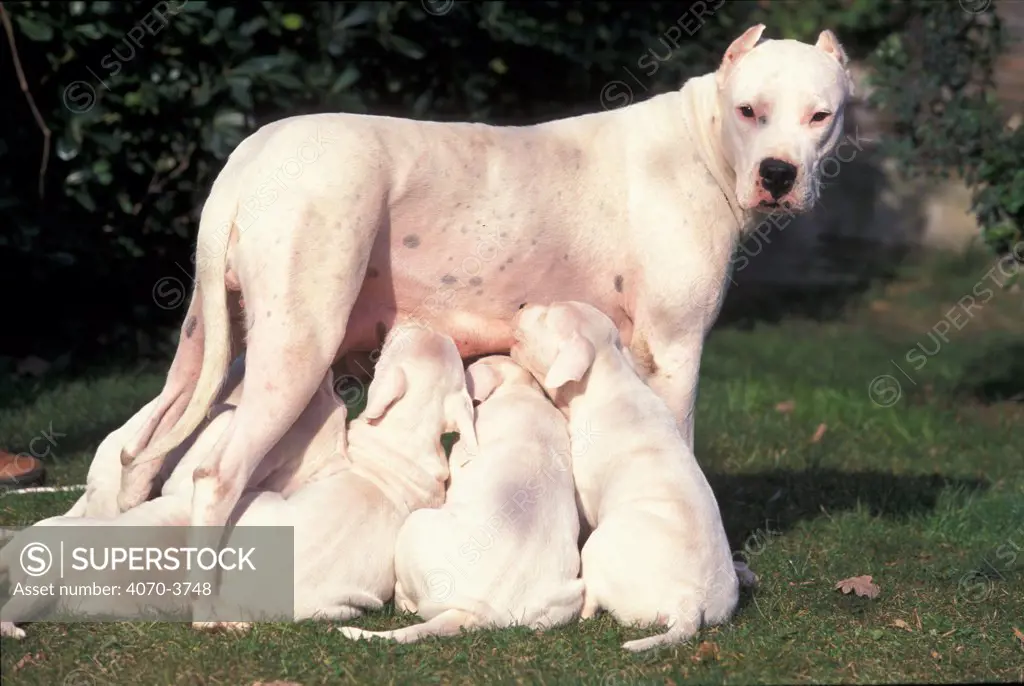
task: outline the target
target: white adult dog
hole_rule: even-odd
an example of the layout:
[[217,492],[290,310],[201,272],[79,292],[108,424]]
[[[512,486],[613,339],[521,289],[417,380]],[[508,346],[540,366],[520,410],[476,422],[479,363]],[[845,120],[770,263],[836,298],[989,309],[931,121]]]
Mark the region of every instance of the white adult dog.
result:
[[532,373],[568,417],[571,431],[588,424],[601,427],[601,439],[574,455],[573,473],[583,516],[591,532],[582,550],[582,572],[586,597],[582,618],[592,617],[599,609],[607,609],[622,623],[666,624],[666,633],[625,643],[623,647],[634,652],[689,640],[702,626],[726,622],[738,603],[739,584],[716,499],[693,454],[682,437],[668,407],[639,376],[610,319],[588,304],[569,302],[547,306],[527,305],[517,317],[516,341],[511,356]]
[[572,479],[569,436],[565,419],[550,402],[531,376],[506,356],[490,356],[477,361],[466,370],[474,400],[482,401],[477,410],[475,425],[480,450],[476,451],[457,443],[450,458],[451,481],[443,508],[414,512],[404,524],[396,544],[396,604],[401,611],[416,612],[428,621],[394,631],[374,632],[348,627],[340,629],[345,636],[355,639],[376,637],[406,643],[433,636],[457,635],[461,629],[493,628],[517,625],[540,629],[566,624],[578,616],[583,602],[583,582],[578,579],[580,560],[577,544],[579,524]]
[[414,319],[453,338],[463,356],[510,350],[513,316],[524,301],[586,300],[610,317],[692,447],[692,414],[704,336],[715,319],[737,241],[757,222],[757,211],[805,211],[817,200],[821,164],[843,134],[843,108],[851,90],[844,52],[831,32],[823,31],[814,45],[788,40],[758,42],[765,27],[758,24],[733,41],[716,72],[688,80],[682,88],[621,109],[524,127],[429,122],[349,114],[297,116],[264,126],[239,145],[216,180],[202,214],[197,242],[197,283],[166,384],[151,416],[123,451],[122,510],[145,501],[165,454],[189,436],[208,411],[243,331],[229,321],[229,291],[240,291],[245,303],[248,383],[230,425],[197,474],[191,518],[193,525],[223,525],[258,464],[298,416],[332,362],[347,351],[374,350],[392,321]]

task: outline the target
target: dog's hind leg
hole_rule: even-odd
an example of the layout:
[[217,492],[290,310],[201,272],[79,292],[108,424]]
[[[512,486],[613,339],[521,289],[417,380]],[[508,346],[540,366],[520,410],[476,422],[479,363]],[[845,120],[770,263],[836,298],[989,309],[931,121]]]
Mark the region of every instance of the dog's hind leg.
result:
[[176,351],[164,385],[155,408],[145,423],[122,447],[122,463],[138,455],[154,438],[158,438],[178,421],[186,408],[194,390],[202,366],[203,354],[204,329],[201,311],[201,296],[197,285],[183,322]]
[[[261,217],[238,244],[240,259],[237,263],[252,319],[246,354],[245,381],[237,407],[222,436],[195,471],[191,518],[193,527],[224,526],[258,465],[284,436],[310,402],[339,352],[349,318],[363,281],[379,215],[379,206],[371,213],[360,207],[353,209],[373,226],[350,226],[354,214],[344,214],[330,226],[310,203],[296,207],[282,199]],[[193,537],[204,538],[202,530],[192,529]],[[196,543],[220,546],[220,540]]]

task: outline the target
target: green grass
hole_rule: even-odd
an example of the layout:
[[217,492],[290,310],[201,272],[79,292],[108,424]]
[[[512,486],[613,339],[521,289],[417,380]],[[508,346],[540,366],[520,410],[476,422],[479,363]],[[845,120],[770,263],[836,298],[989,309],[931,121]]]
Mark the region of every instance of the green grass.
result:
[[[619,646],[650,631],[617,626],[608,616],[538,635],[526,630],[483,632],[407,646],[347,642],[325,624],[265,625],[240,638],[198,634],[185,625],[35,624],[24,642],[2,639],[2,680],[12,684],[204,683],[233,684],[280,679],[302,683],[601,683],[873,683],[1024,681],[1024,648],[1013,629],[1024,631],[1024,403],[1004,399],[1024,389],[1024,300],[1020,292],[999,292],[916,371],[904,361],[906,351],[919,343],[934,349],[927,333],[985,273],[988,267],[977,259],[963,264],[919,265],[854,301],[841,319],[823,323],[791,318],[746,330],[717,329],[706,344],[696,425],[697,455],[715,490],[735,550],[743,551],[762,580],[757,591],[745,593],[734,620],[676,648],[633,657]],[[19,450],[51,423],[61,437],[48,464],[52,483],[81,483],[97,441],[160,390],[162,368],[109,374],[37,388],[22,382],[4,387],[0,402],[0,433],[10,450]],[[62,511],[76,496],[63,494],[0,498],[0,525],[22,525]],[[871,574],[882,592],[875,600],[842,595],[832,588],[839,579]],[[901,382],[901,397],[888,409],[870,402],[869,382],[886,373]],[[411,620],[388,611],[357,622],[364,627],[397,627]],[[791,412],[776,411],[775,406],[792,400]],[[817,442],[811,440],[822,423],[827,429]]]

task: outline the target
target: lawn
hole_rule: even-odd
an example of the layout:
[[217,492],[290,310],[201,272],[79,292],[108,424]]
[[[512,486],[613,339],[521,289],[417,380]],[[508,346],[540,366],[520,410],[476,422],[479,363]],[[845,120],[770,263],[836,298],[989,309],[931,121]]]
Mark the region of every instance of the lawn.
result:
[[[744,594],[734,620],[676,648],[634,656],[621,651],[620,643],[652,633],[599,618],[540,635],[526,630],[483,632],[407,646],[347,642],[327,624],[265,625],[240,638],[195,633],[186,625],[98,624],[35,624],[22,642],[2,638],[2,674],[4,683],[78,686],[123,683],[249,684],[256,681],[402,683],[586,682],[607,685],[633,683],[870,683],[1024,681],[1024,378],[1024,293],[999,290],[968,314],[950,312],[964,296],[993,286],[989,260],[975,259],[918,262],[849,301],[840,316],[822,322],[790,315],[774,322],[716,328],[705,349],[696,426],[697,455],[716,492],[733,547],[760,577],[760,587]],[[0,435],[11,451],[25,450],[32,438],[51,427],[58,434],[49,462],[50,484],[82,483],[92,451],[102,437],[160,390],[162,368],[112,371],[53,384],[5,381],[0,398]],[[0,525],[24,525],[68,508],[77,493],[0,497]],[[870,574],[881,592],[873,599],[840,594],[836,581]],[[357,622],[364,627],[397,627],[411,620],[388,611]]]

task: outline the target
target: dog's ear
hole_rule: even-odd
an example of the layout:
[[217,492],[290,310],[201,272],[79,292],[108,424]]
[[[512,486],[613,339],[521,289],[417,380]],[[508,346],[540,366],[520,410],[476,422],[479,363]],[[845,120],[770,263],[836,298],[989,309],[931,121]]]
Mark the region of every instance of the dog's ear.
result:
[[367,419],[376,419],[382,417],[388,409],[406,393],[407,387],[406,375],[401,367],[391,365],[379,370],[380,374],[370,384],[368,393],[367,404],[360,417]]
[[848,57],[844,49],[833,32],[829,30],[823,30],[819,35],[815,46],[831,56],[839,62],[842,67],[846,68],[848,64]]
[[475,453],[479,447],[474,422],[474,410],[471,397],[466,390],[460,393],[451,395],[445,400],[444,407],[446,421],[454,425],[459,435],[459,442],[464,444],[469,451]]
[[546,389],[556,390],[570,381],[577,382],[581,380],[595,360],[596,352],[594,345],[577,331],[574,331],[571,337],[560,345],[556,357],[546,375],[543,384]]
[[486,364],[475,364],[466,369],[466,385],[472,400],[481,402],[487,399],[502,382],[502,375],[491,366]]
[[763,32],[766,28],[764,24],[758,24],[748,29],[730,45],[716,74],[716,80],[720,89],[732,71],[741,59],[754,48],[760,39]]

